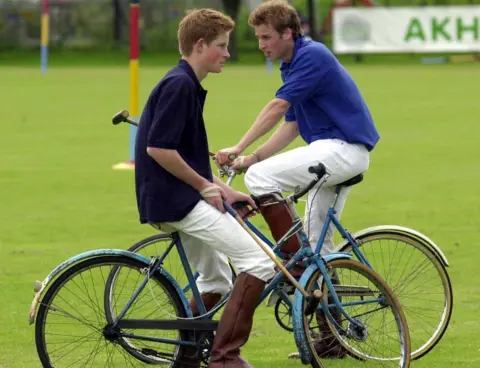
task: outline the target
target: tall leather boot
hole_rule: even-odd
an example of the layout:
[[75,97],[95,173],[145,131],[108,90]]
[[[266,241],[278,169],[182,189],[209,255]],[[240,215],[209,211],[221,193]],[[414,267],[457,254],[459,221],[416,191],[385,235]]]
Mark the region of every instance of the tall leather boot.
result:
[[[335,337],[328,326],[326,318],[323,312],[318,312],[316,316],[319,327],[319,331],[321,335],[321,340],[317,341],[314,346],[316,352],[320,358],[336,358],[341,359],[345,357],[347,353],[343,347]],[[334,319],[337,323],[341,325],[341,320],[342,314],[335,309],[332,309],[331,312]]]
[[[322,312],[316,312],[316,317],[319,328],[321,339],[314,344],[314,349],[320,358],[335,358],[340,359],[345,358],[347,352],[332,333],[328,325],[325,314]],[[329,310],[335,320],[340,326],[342,321],[342,315],[335,307]],[[331,278],[332,284],[335,285],[339,285],[340,283],[337,275],[334,273]],[[299,352],[288,354],[288,359],[299,359],[300,357]],[[333,303],[333,297],[328,297],[327,301],[329,305]]]
[[[185,352],[185,356],[182,360],[181,366],[187,368],[196,368],[200,367],[201,361],[200,352],[198,352],[196,348],[187,348]],[[218,293],[205,293],[201,294],[201,298],[207,312],[214,308],[217,303],[219,302],[222,297],[222,295]],[[195,317],[200,315],[198,305],[194,297],[192,296],[189,302],[192,312],[193,316]],[[195,332],[193,337],[196,341],[199,337]]]
[[237,278],[231,295],[226,305],[223,313],[215,336],[210,358],[209,368],[252,368],[252,366],[240,357],[240,349],[248,340],[253,324],[253,315],[258,304],[266,283],[254,276],[242,272]]
[[[218,293],[203,293],[202,295],[201,293],[201,298],[207,312],[214,308],[217,303],[219,302],[222,297],[222,295]],[[199,314],[198,306],[194,297],[192,296],[189,302],[192,312],[193,316],[198,316]]]
[[[328,325],[325,314],[321,312],[316,313],[316,317],[319,327],[319,331],[321,335],[321,340],[316,342],[314,346],[315,350],[320,358],[337,358],[341,359],[345,357],[347,353],[341,344],[340,344],[331,331]],[[336,323],[338,323],[341,327],[343,314],[335,308],[331,308],[330,312]],[[337,274],[334,270],[331,279],[333,285],[341,285]],[[328,297],[327,302],[332,305],[334,302],[332,297]],[[341,303],[341,297],[339,297],[340,301]]]

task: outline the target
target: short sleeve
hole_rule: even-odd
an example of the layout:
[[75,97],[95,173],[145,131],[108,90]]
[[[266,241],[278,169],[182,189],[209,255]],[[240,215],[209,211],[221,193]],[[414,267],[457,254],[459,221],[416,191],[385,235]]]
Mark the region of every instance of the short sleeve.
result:
[[296,121],[296,118],[293,106],[290,106],[285,115],[285,121],[287,122],[291,122]]
[[151,147],[169,149],[175,149],[179,146],[181,137],[188,121],[192,113],[194,95],[193,86],[188,80],[181,78],[172,78],[172,80],[165,83],[159,94],[157,101],[154,115],[148,137],[147,145]]
[[298,51],[298,55],[293,62],[284,83],[276,93],[276,97],[286,100],[293,106],[298,105],[318,91],[321,85],[321,81],[329,71],[330,67],[322,62],[321,52],[316,55],[315,49],[304,48]]

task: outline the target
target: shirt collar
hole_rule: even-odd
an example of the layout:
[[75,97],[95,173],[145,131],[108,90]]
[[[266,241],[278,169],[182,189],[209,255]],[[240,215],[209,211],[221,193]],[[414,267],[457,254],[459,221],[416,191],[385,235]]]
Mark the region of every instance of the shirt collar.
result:
[[289,62],[286,62],[282,61],[281,63],[280,70],[286,69],[289,68],[289,67],[294,60],[298,50],[299,49],[303,46],[306,41],[304,36],[302,35],[295,40],[295,43],[292,56],[292,57]]
[[178,66],[186,72],[194,81],[197,87],[200,91],[206,92],[203,88],[198,79],[193,69],[189,63],[185,60],[184,59],[180,59],[178,63]]

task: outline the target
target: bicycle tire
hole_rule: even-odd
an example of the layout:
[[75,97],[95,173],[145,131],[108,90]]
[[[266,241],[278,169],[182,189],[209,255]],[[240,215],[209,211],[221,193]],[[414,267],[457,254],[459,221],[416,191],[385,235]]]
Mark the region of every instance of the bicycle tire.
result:
[[[95,266],[104,265],[116,267],[128,267],[139,270],[148,266],[144,263],[134,259],[119,255],[104,255],[85,260],[67,269],[56,278],[54,282],[47,290],[40,303],[37,316],[35,330],[35,336],[37,351],[43,367],[49,368],[54,366],[58,368],[58,363],[52,364],[45,342],[45,322],[50,310],[54,311],[59,309],[52,304],[62,287],[76,275]],[[171,298],[174,307],[179,317],[186,317],[186,313],[182,302],[178,294],[173,286],[165,277],[157,272],[151,277],[163,287]],[[170,365],[170,368],[181,368],[178,362],[182,360],[185,352],[185,347],[177,346],[176,354]],[[132,356],[138,360],[138,354],[134,351],[124,344],[119,344]],[[179,331],[182,340],[189,339],[190,331]]]
[[[432,335],[425,339],[422,335],[417,337],[417,327],[422,326],[422,320],[416,321],[411,321],[415,316],[419,316],[418,310],[410,312],[407,304],[413,298],[398,293],[395,283],[387,272],[376,264],[372,265],[374,270],[386,281],[396,295],[400,302],[409,322],[412,347],[412,360],[416,360],[424,356],[434,348],[442,338],[448,327],[451,317],[453,309],[453,292],[451,282],[446,269],[439,257],[429,248],[412,236],[387,231],[374,234],[368,234],[360,238],[358,244],[363,254],[369,252],[368,245],[371,244],[381,244],[382,240],[388,242],[392,240],[397,242],[401,241],[410,246],[416,249],[425,256],[425,260],[430,262],[438,274],[443,288],[443,311],[435,328]],[[352,252],[352,246],[349,242],[339,250],[342,252]],[[431,295],[432,289],[431,284],[423,285],[426,295]],[[375,262],[374,257],[365,255],[370,264]],[[418,267],[412,267],[411,274],[418,273]],[[405,250],[398,255],[405,259]],[[418,297],[418,286],[415,290],[415,297]],[[433,300],[429,299],[430,307]],[[372,249],[376,247],[380,246],[372,245]],[[394,255],[398,253],[395,250]]]
[[[401,356],[398,357],[398,368],[407,368],[410,366],[411,356],[409,332],[407,323],[400,304],[387,284],[372,270],[359,262],[351,260],[339,259],[328,262],[327,269],[341,275],[340,269],[347,269],[352,270],[362,275],[374,285],[378,287],[379,290],[384,297],[387,305],[391,309],[398,330],[401,352]],[[359,366],[368,367],[368,363],[374,363],[380,360],[380,358],[372,357],[367,357],[361,354],[356,347],[351,345],[348,339],[340,333],[332,323],[327,319],[328,327],[335,338],[347,352],[351,357],[356,358],[348,366],[355,367],[355,362],[359,362]],[[302,320],[303,332],[312,357],[311,366],[315,368],[323,368],[322,360],[315,350],[314,345],[316,341],[312,341],[311,324],[310,316],[303,315]],[[323,291],[324,302],[328,303],[328,290],[321,274],[320,270],[315,270],[305,284],[305,291],[311,293],[320,278],[322,282],[321,290]],[[382,367],[385,361],[382,360]],[[387,360],[386,361],[392,361],[396,359]]]

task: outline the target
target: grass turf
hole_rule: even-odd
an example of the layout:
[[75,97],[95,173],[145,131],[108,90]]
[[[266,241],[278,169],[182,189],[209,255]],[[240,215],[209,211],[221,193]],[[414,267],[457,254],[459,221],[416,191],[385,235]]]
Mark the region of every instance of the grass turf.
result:
[[[0,320],[0,366],[4,368],[39,367],[34,341],[34,328],[27,323],[27,313],[33,295],[32,288],[34,279],[42,279],[60,262],[83,251],[99,248],[127,248],[136,241],[154,232],[152,228],[138,225],[134,190],[133,173],[112,171],[111,165],[128,158],[128,126],[113,127],[110,121],[112,114],[128,106],[129,82],[127,68],[53,68],[43,77],[38,68],[18,68],[10,66],[1,68],[3,114],[0,129],[0,292],[2,296]],[[480,326],[477,314],[480,290],[475,274],[480,253],[475,240],[478,227],[480,169],[478,148],[480,105],[478,101],[480,70],[477,65],[420,66],[416,65],[353,65],[348,67],[357,81],[371,109],[381,135],[381,142],[372,154],[371,166],[363,183],[352,190],[341,221],[352,231],[378,224],[398,224],[414,228],[425,233],[439,244],[452,265],[449,271],[454,289],[454,311],[450,327],[440,344],[429,355],[412,365],[416,367],[475,367],[480,365]],[[278,72],[268,76],[263,66],[228,66],[222,75],[212,75],[204,83],[208,93],[205,115],[211,151],[235,144],[280,84]],[[296,349],[292,336],[277,326],[271,309],[261,306],[256,314],[253,334],[244,350],[244,356],[257,367],[296,367],[299,361],[286,361],[286,355]],[[140,70],[140,100],[142,106],[150,90],[166,71],[164,67],[147,67]],[[240,178],[234,184],[235,188],[244,189]],[[328,367],[336,367],[335,363],[326,362]]]

